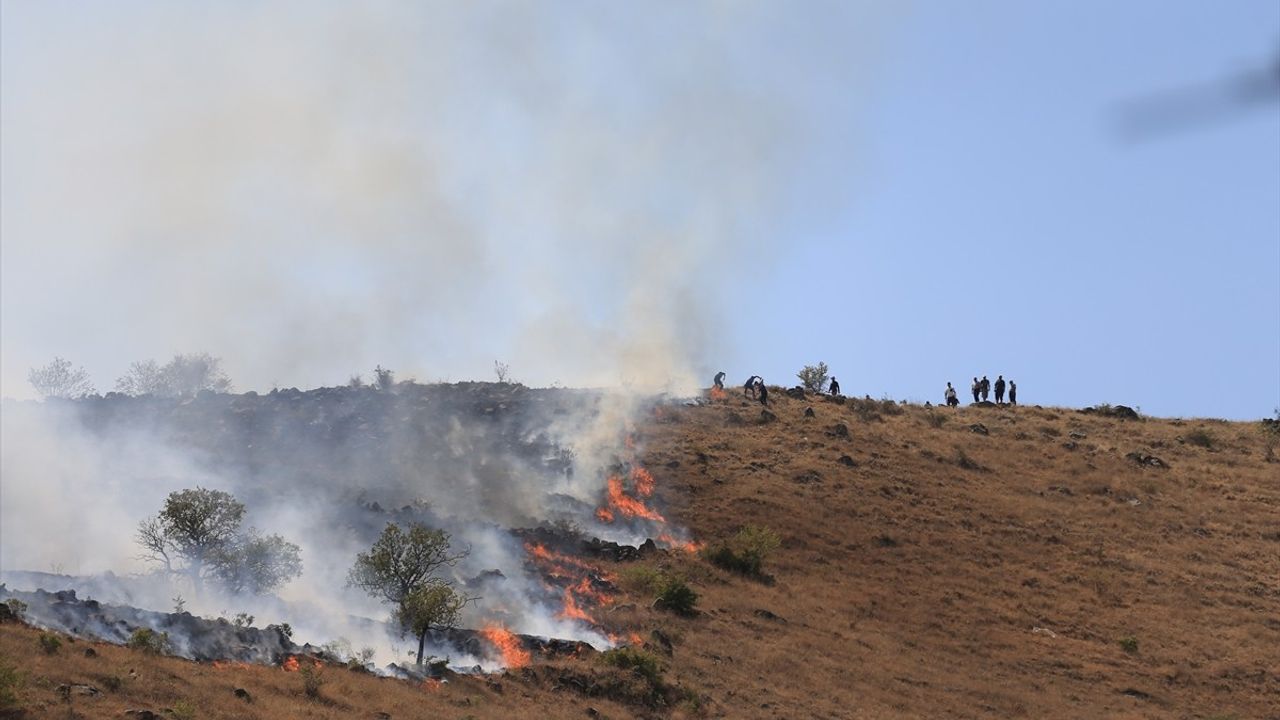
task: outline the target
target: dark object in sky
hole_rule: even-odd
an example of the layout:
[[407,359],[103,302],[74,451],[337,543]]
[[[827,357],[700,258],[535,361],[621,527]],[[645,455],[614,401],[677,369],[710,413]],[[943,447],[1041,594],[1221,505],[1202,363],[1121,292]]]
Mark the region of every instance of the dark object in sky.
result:
[[1280,99],[1280,50],[1270,64],[1216,82],[1166,91],[1128,102],[1121,107],[1117,124],[1122,139],[1132,141],[1142,140],[1167,133],[1199,128],[1232,119],[1248,111]]

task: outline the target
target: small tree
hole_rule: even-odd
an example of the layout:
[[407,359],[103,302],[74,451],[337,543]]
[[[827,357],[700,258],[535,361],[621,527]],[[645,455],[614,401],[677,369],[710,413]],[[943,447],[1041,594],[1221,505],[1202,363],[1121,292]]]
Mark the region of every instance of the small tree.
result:
[[498,383],[505,384],[509,382],[509,365],[496,360],[494,362],[494,370]]
[[385,391],[389,391],[395,386],[394,373],[392,370],[383,368],[380,364],[374,368],[374,378],[376,387],[380,390]]
[[[299,547],[277,535],[260,535],[255,531],[241,532],[240,526],[246,507],[227,492],[197,488],[173,492],[167,497],[159,515],[140,522],[136,535],[137,543],[145,550],[142,558],[163,564],[167,572],[180,572],[189,576],[197,593],[201,591],[206,580],[213,578],[233,593],[250,592],[264,595],[302,572]],[[186,564],[175,568],[178,559]]]
[[146,360],[132,363],[127,373],[118,379],[116,383],[116,391],[126,394],[136,396],[149,395],[164,396],[168,395],[168,388],[162,368],[153,360]]
[[450,534],[415,522],[406,530],[394,523],[389,523],[368,553],[359,554],[349,574],[348,586],[360,588],[375,598],[394,606],[393,615],[404,632],[412,632],[418,639],[417,664],[422,665],[426,634],[433,628],[448,628],[456,624],[460,610],[470,600],[455,592],[452,581],[436,576],[443,568],[452,566],[467,555],[466,551],[450,553]]
[[828,378],[828,368],[825,363],[820,362],[816,365],[805,366],[797,375],[805,389],[810,392],[816,393],[820,393],[827,382]]
[[33,368],[29,371],[28,380],[42,398],[51,398],[74,399],[93,394],[95,390],[87,372],[82,368],[73,368],[71,362],[60,357],[55,357],[49,364],[41,368]]

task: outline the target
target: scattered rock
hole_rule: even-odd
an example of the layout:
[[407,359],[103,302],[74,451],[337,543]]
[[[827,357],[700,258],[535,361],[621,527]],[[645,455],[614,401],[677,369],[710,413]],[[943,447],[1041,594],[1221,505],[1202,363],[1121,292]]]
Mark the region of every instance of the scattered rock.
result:
[[1110,417],[1125,420],[1139,420],[1140,417],[1137,412],[1128,406],[1120,405],[1111,406],[1109,405],[1102,405],[1094,407],[1087,407],[1079,411],[1081,414],[1096,414],[1105,417]]
[[838,405],[844,405],[846,401],[845,396],[841,395],[836,395],[834,396],[828,396],[827,401],[832,402]]
[[767,409],[762,409],[760,417],[760,424],[766,424],[771,423],[777,420],[777,416],[772,412]]
[[1153,697],[1149,693],[1133,688],[1127,688],[1120,691],[1120,694],[1143,700],[1149,700]]
[[837,423],[828,430],[826,434],[831,437],[844,438],[846,439],[850,436],[848,427],[842,423]]
[[1041,627],[1034,627],[1031,632],[1034,634],[1039,634],[1044,635],[1051,638],[1056,638],[1057,634],[1047,628]]
[[588,717],[600,717],[600,712],[593,707],[588,707],[586,711]]
[[880,547],[888,548],[897,547],[899,544],[897,540],[887,535],[880,535],[875,538],[876,544]]
[[125,711],[124,715],[135,720],[162,720],[162,716],[150,710],[144,709],[131,709]]
[[731,411],[726,414],[725,421],[726,425],[731,426],[741,426],[745,424],[745,420],[737,412]]
[[1073,439],[1079,440],[1087,438],[1087,434],[1082,432],[1074,431],[1069,433],[1069,437]]
[[95,696],[101,692],[95,687],[90,685],[76,684],[64,684],[57,686],[56,691],[60,696],[65,698],[71,695]]
[[795,386],[785,391],[785,393],[788,397],[801,400],[805,399],[805,389],[801,386]]
[[234,691],[234,696],[248,703],[252,703],[252,697],[250,693],[246,690],[242,688],[236,688]]
[[815,413],[812,407],[807,407],[804,412],[804,416],[807,418],[815,418]]
[[971,403],[970,406],[971,407],[994,408],[998,406],[994,403],[989,401],[978,401],[980,402]]
[[389,713],[381,711],[375,714],[376,720],[391,720],[391,716],[392,717]]
[[1162,468],[1168,468],[1168,465],[1161,459],[1155,456],[1139,451],[1134,451],[1125,455],[1125,458],[1132,461],[1140,466]]
[[785,619],[766,609],[756,609],[753,614],[763,619],[775,622],[786,623]]
[[970,431],[977,434],[985,435],[989,435],[989,431],[986,426],[981,423],[976,423],[969,426]]
[[83,655],[87,658],[92,658],[97,657],[98,654],[94,648],[90,647],[85,648]]
[[792,480],[798,484],[821,483],[821,475],[815,470],[809,470],[796,475]]
[[858,463],[852,458],[848,455],[841,455],[837,462],[848,467],[857,467]]

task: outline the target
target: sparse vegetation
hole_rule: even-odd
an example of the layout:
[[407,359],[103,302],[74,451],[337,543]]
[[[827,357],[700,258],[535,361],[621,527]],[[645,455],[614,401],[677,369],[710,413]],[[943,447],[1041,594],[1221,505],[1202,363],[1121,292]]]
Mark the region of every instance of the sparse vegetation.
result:
[[17,667],[6,662],[0,662],[0,711],[17,708],[19,701],[19,694],[25,683],[25,678]]
[[374,368],[374,386],[381,391],[389,391],[393,389],[395,385],[394,372],[379,365]]
[[128,648],[152,655],[161,655],[168,654],[171,649],[170,640],[167,633],[157,632],[149,628],[137,628],[131,635],[127,643]]
[[13,619],[20,621],[24,620],[25,614],[28,607],[26,603],[16,598],[11,598],[5,601],[6,606]]
[[193,720],[196,716],[196,706],[189,700],[184,699],[176,701],[171,708],[169,713],[174,720]]
[[116,381],[116,392],[136,396],[145,395],[181,398],[193,397],[203,391],[223,393],[232,391],[232,384],[221,367],[221,360],[207,353],[177,354],[163,366],[152,360],[134,362],[126,373]]
[[495,360],[494,363],[494,370],[498,383],[505,384],[509,382],[510,376],[510,369],[508,364]]
[[1119,639],[1118,643],[1124,652],[1131,654],[1135,654],[1138,652],[1139,646],[1137,639],[1131,636],[1130,636]]
[[935,429],[941,428],[945,424],[948,419],[947,416],[935,411],[930,411],[925,416],[925,421],[927,425]]
[[765,579],[764,563],[770,553],[780,546],[780,539],[777,533],[767,528],[752,525],[748,525],[739,530],[733,537],[709,548],[705,553],[708,560],[721,568],[759,579]]
[[29,382],[42,398],[77,399],[96,392],[87,372],[82,368],[73,368],[71,362],[60,357],[55,357],[49,364],[40,368],[32,368],[28,375]]
[[56,654],[62,645],[62,641],[57,635],[45,632],[40,634],[38,638],[38,643],[42,651],[47,654]]
[[601,660],[608,665],[632,672],[644,678],[652,685],[660,685],[662,681],[662,666],[657,656],[643,650],[631,647],[619,647],[607,651],[601,654]]
[[885,397],[879,401],[879,410],[883,415],[894,416],[902,415],[905,411],[904,407],[899,403],[890,398]]
[[880,402],[867,398],[851,398],[847,401],[854,415],[861,421],[865,423],[876,422],[882,422],[883,418],[879,411],[881,407]]
[[796,374],[806,391],[814,393],[820,393],[827,383],[829,372],[827,365],[823,362],[817,363],[819,364],[806,366]]

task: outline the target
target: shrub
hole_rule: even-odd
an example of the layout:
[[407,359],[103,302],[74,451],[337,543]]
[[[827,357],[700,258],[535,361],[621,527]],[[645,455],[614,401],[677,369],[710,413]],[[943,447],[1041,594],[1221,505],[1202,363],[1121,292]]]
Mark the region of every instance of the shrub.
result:
[[1214,438],[1211,433],[1203,429],[1196,429],[1186,434],[1184,437],[1185,442],[1192,445],[1208,449],[1213,447],[1214,443]]
[[986,470],[983,466],[968,456],[966,452],[961,448],[957,448],[956,463],[959,467],[968,470]]
[[876,422],[884,420],[878,411],[880,407],[880,402],[868,398],[850,398],[849,402],[852,412],[863,422]]
[[657,657],[649,652],[631,647],[622,647],[605,651],[601,656],[602,661],[609,665],[633,672],[642,677],[654,685],[660,685],[662,680],[661,675],[662,667]]
[[879,403],[880,412],[886,415],[893,416],[902,415],[905,411],[902,405],[887,397],[882,399]]
[[274,630],[278,632],[283,639],[291,639],[293,635],[293,631],[291,625],[288,623],[281,623],[279,624],[271,624],[266,627],[266,631]]
[[244,612],[240,612],[235,615],[232,622],[238,628],[251,628],[255,619],[254,616]]
[[319,697],[321,688],[325,683],[322,668],[311,664],[306,664],[301,667],[299,673],[302,679],[304,693],[308,698],[315,699]]
[[930,411],[925,417],[926,424],[935,429],[940,428],[945,424],[948,418],[944,415],[937,412]]
[[167,633],[157,632],[149,628],[138,628],[131,635],[127,643],[129,648],[148,654],[154,655],[167,654],[171,648],[169,637]]
[[13,618],[19,621],[23,620],[28,606],[26,603],[16,598],[11,598],[4,602]]
[[60,638],[51,633],[42,633],[38,638],[38,642],[42,650],[47,654],[56,654],[60,648],[62,643]]
[[193,720],[196,716],[196,708],[194,704],[187,700],[178,700],[169,710],[169,714],[176,720]]
[[119,675],[108,675],[106,676],[100,676],[99,680],[105,689],[110,692],[118,692],[124,687],[124,681]]
[[780,538],[774,531],[753,525],[749,525],[742,528],[735,536],[712,547],[706,553],[707,559],[721,568],[756,578],[763,578],[763,564],[768,555],[780,545]]
[[1120,646],[1126,653],[1133,654],[1138,653],[1138,643],[1137,639],[1131,636],[1120,638],[1118,642]]
[[653,593],[657,591],[663,579],[663,573],[653,566],[645,565],[633,565],[622,570],[620,574],[620,581],[623,587],[636,593]]
[[797,373],[797,376],[806,390],[806,391],[819,394],[827,383],[828,377],[828,368],[825,363],[820,362],[816,365],[805,366],[802,370]]
[[654,606],[659,609],[667,610],[683,615],[690,615],[694,613],[699,595],[687,583],[684,579],[676,576],[668,576],[661,581],[655,597]]
[[0,663],[0,709],[9,709],[16,708],[18,704],[18,693],[25,684],[25,679],[16,666],[5,663]]

